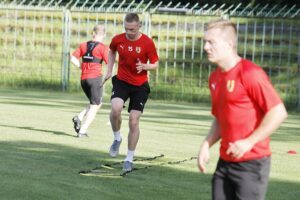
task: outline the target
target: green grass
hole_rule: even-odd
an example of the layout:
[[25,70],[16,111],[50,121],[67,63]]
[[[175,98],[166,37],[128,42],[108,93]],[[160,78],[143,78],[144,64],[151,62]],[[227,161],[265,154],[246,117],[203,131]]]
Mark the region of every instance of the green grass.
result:
[[[77,173],[81,170],[93,168],[101,164],[122,161],[126,153],[128,125],[128,114],[124,110],[123,115],[122,133],[124,141],[121,147],[120,156],[114,159],[110,158],[107,153],[112,137],[110,126],[107,124],[110,106],[107,93],[103,106],[89,130],[90,138],[76,139],[70,119],[85,106],[86,100],[83,94],[52,92],[53,91],[4,89],[0,90],[0,107],[1,111],[0,132],[0,151],[1,163],[0,167],[1,185],[0,193],[1,199],[74,199],[102,199],[106,200],[125,199],[210,199],[211,177],[216,165],[218,154],[218,144],[211,149],[211,160],[208,166],[208,174],[199,174],[195,160],[185,162],[181,164],[157,166],[147,169],[136,171],[123,178],[114,178],[94,176],[82,176]],[[183,160],[197,155],[199,145],[207,133],[211,122],[210,110],[209,105],[201,104],[173,103],[149,100],[140,124],[141,130],[141,135],[136,154],[137,158],[144,158],[164,154],[164,157],[150,162],[143,162],[137,163],[136,167],[143,167],[149,164],[154,164],[158,165],[163,162]],[[272,169],[267,199],[274,200],[286,199],[295,200],[299,198],[300,174],[299,162],[300,144],[300,113],[290,113],[289,118],[272,137],[272,148],[274,152],[272,160]],[[299,153],[293,156],[285,153],[289,150],[295,150]]]

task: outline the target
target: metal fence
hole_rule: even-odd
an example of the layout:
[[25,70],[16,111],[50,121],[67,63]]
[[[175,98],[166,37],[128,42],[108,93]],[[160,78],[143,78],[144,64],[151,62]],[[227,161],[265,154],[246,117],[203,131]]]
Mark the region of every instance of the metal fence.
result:
[[[49,1],[46,6],[44,1],[31,1],[24,5],[17,2],[6,4],[0,4],[0,60],[1,85],[18,87],[20,86],[79,90],[79,78],[80,72],[74,67],[70,66],[69,55],[80,43],[91,38],[91,28],[98,23],[104,23],[108,33],[104,42],[108,45],[113,35],[123,32],[123,18],[126,12],[139,12],[143,22],[143,32],[151,36],[155,42],[160,56],[160,65],[158,70],[150,74],[152,89],[152,98],[169,100],[197,102],[202,101],[209,101],[209,92],[207,86],[208,75],[215,66],[209,64],[203,50],[203,36],[204,24],[208,21],[217,17],[224,16],[229,17],[237,24],[239,40],[238,50],[241,56],[252,60],[266,70],[286,103],[290,105],[300,105],[300,84],[299,80],[300,52],[300,32],[299,9],[295,6],[289,7],[269,6],[260,6],[254,7],[237,5],[233,6],[184,5],[154,5],[140,1],[139,3],[123,1],[115,4],[104,1],[100,3],[88,1],[73,1],[67,5],[61,5],[59,1]],[[111,90],[108,83],[106,90]]]

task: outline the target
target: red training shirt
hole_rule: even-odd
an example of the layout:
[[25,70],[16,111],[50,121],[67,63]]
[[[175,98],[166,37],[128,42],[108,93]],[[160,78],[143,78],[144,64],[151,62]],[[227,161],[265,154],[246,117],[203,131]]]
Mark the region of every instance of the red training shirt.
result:
[[143,84],[148,80],[147,72],[148,71],[144,70],[138,74],[136,68],[136,64],[139,59],[142,63],[146,63],[149,61],[152,65],[159,60],[155,46],[153,40],[144,34],[136,41],[131,41],[126,38],[126,33],[121,33],[123,34],[116,35],[112,40],[110,45],[110,49],[114,52],[118,51],[119,57],[119,62],[118,67],[117,78],[130,84],[134,85],[139,86]]
[[273,107],[281,103],[282,102],[266,74],[261,68],[248,60],[242,59],[236,66],[228,71],[223,72],[219,66],[210,76],[209,81],[209,85],[212,101],[212,113],[216,118],[220,127],[221,142],[220,151],[220,158],[229,162],[238,162],[262,158],[262,157],[271,155],[269,144],[270,140],[268,137],[254,145],[250,152],[245,153],[243,157],[239,159],[234,158],[226,154],[230,142],[234,142],[238,140],[247,138],[258,127],[266,113]]
[[[81,65],[82,72],[81,76],[81,80],[89,79],[90,78],[94,78],[102,76],[102,66],[100,63],[86,62],[87,63],[82,62]],[[107,64],[108,62],[108,53],[109,49],[108,46],[107,46],[102,43],[100,43],[93,49],[92,54],[95,57],[101,59]],[[74,56],[78,59],[79,59],[86,53],[87,49],[87,42],[83,43],[79,44],[81,45],[71,54]]]

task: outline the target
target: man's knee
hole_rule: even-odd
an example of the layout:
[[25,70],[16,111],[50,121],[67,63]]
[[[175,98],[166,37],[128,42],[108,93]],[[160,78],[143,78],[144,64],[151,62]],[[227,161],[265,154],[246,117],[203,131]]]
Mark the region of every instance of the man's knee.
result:
[[131,112],[129,118],[129,126],[130,128],[134,128],[138,127],[139,124],[140,114],[141,116],[140,112]]
[[111,117],[115,118],[119,118],[121,115],[121,110],[116,108],[113,108],[112,106],[111,113]]
[[130,118],[129,121],[129,126],[130,128],[134,128],[138,126],[139,122],[139,119],[137,118]]

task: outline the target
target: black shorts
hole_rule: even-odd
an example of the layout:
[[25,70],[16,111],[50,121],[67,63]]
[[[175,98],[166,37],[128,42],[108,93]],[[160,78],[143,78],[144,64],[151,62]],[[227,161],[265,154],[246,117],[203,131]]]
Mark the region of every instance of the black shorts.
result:
[[90,104],[95,105],[100,105],[101,102],[102,104],[103,87],[101,87],[102,83],[102,77],[98,77],[89,79],[81,80],[81,86],[83,90],[90,102]]
[[265,196],[267,189],[270,170],[270,157],[264,157],[264,158],[242,162],[235,163],[233,162],[227,162],[221,159],[219,159],[215,173],[214,172],[212,183],[213,187],[212,196],[214,200],[233,200],[231,199],[240,200],[263,200]]
[[137,86],[129,84],[128,83],[118,79],[115,75],[112,79],[112,86],[113,84],[111,100],[112,99],[117,97],[123,99],[124,103],[129,98],[131,99],[130,100],[128,108],[128,113],[132,110],[137,110],[143,112],[144,107],[147,101],[149,93],[150,93],[150,87],[147,81],[142,86]]

